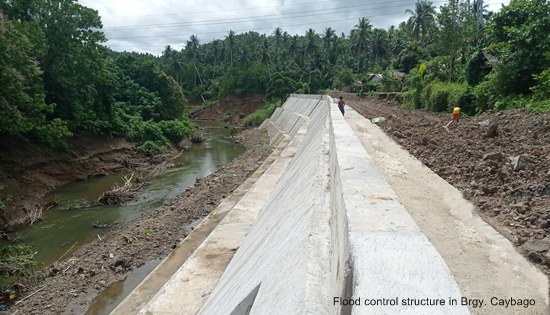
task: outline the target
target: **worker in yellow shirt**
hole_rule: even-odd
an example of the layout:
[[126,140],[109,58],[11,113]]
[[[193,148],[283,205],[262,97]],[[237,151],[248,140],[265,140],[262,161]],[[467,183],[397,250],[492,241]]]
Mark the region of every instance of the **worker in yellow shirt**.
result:
[[461,110],[459,106],[457,105],[453,108],[452,121],[456,121],[458,123],[460,119],[461,115]]
[[454,108],[453,106],[452,119],[443,127],[447,128],[451,123],[456,122],[458,125],[461,115],[461,109],[457,104]]

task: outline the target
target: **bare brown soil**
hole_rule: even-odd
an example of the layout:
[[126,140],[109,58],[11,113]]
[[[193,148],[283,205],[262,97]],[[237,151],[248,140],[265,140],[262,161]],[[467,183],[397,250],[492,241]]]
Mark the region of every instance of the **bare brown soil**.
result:
[[18,294],[22,298],[39,290],[39,292],[10,309],[10,313],[16,311],[20,314],[83,314],[95,296],[111,284],[125,278],[129,272],[153,260],[167,256],[175,245],[187,236],[188,230],[184,227],[194,221],[207,215],[227,196],[235,189],[262,163],[272,150],[266,134],[256,129],[248,129],[236,136],[246,146],[246,152],[218,170],[214,174],[197,180],[196,184],[174,199],[155,209],[146,213],[127,223],[116,226],[105,235],[88,244],[81,247],[62,261],[49,267],[43,272],[47,275],[43,281],[26,283],[23,289]]
[[193,119],[200,120],[217,120],[236,125],[241,125],[244,118],[248,115],[254,112],[261,107],[264,102],[264,95],[253,95],[237,96],[229,95],[214,105],[195,112],[191,115]]
[[483,114],[478,117],[464,118],[457,124],[450,125],[447,130],[443,127],[450,121],[450,114],[439,114],[418,110],[409,110],[401,108],[395,104],[381,100],[363,100],[352,94],[344,94],[345,102],[367,118],[384,117],[388,119],[379,126],[397,142],[436,173],[461,191],[465,197],[474,203],[479,214],[490,224],[510,239],[525,255],[545,272],[550,275],[550,114],[532,115],[522,110],[517,110]]

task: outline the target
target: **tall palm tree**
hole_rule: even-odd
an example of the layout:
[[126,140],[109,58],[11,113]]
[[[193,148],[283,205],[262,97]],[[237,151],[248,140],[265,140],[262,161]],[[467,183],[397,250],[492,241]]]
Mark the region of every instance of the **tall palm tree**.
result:
[[336,38],[335,31],[330,27],[326,28],[324,32],[323,39],[323,44],[325,52],[329,57],[332,47],[333,49],[334,44],[335,36]]
[[352,43],[351,44],[354,51],[355,51],[358,64],[359,71],[363,71],[363,60],[368,47],[368,43],[372,27],[368,18],[363,17],[359,19],[358,24],[354,26],[351,36]]
[[306,42],[304,50],[304,60],[308,65],[308,82],[311,87],[311,79],[312,69],[314,66],[314,57],[318,47],[316,40],[317,39],[317,35],[314,30],[311,28],[307,30],[305,36],[306,38]]
[[289,38],[289,42],[287,50],[288,54],[288,58],[286,59],[292,59],[295,63],[298,59],[296,58],[299,54],[300,49],[299,42],[299,36],[296,35]]
[[250,63],[251,59],[251,56],[248,50],[248,48],[247,50],[243,44],[242,47],[238,50],[237,55],[237,60],[240,64],[242,66],[246,66]]
[[416,1],[414,13],[412,10],[408,9],[404,12],[413,15],[409,18],[407,23],[412,30],[414,39],[422,41],[424,40],[429,29],[430,24],[433,23],[435,14],[435,8],[432,2],[425,0],[421,0],[417,2]]
[[472,10],[475,16],[477,24],[477,28],[478,30],[482,29],[485,25],[486,21],[488,17],[488,5],[484,4],[484,0],[474,0],[474,1],[472,5]]
[[262,44],[259,58],[260,60],[263,64],[268,64],[270,60],[271,57],[270,50],[269,42],[267,38],[264,38],[262,42]]
[[267,38],[264,38],[263,40],[261,49],[260,54],[260,62],[264,64],[266,67],[268,74],[270,81],[271,79],[271,74],[269,66],[269,64],[271,57],[270,51],[269,42]]
[[311,28],[306,31],[306,44],[305,51],[308,56],[312,56],[310,55],[315,52],[318,47],[316,40],[317,39],[317,35],[314,30]]
[[353,27],[355,28],[354,29],[358,31],[356,33],[357,37],[355,38],[356,42],[356,48],[361,52],[366,48],[370,31],[372,30],[372,24],[371,26],[369,19],[364,17],[359,19],[359,23]]
[[283,33],[282,29],[279,27],[278,27],[274,30],[273,35],[275,39],[275,55],[276,59],[275,61],[277,65],[279,64],[281,48],[281,45]]
[[231,30],[230,29],[228,36],[226,37],[230,51],[230,66],[233,67],[233,54],[235,43],[235,32]]
[[211,41],[212,54],[214,66],[216,66],[220,52],[220,40],[216,40],[218,39]]
[[187,47],[188,49],[189,47],[193,62],[194,62],[195,64],[198,53],[198,49],[200,44],[200,42],[197,36],[192,34],[187,42]]
[[375,61],[375,62],[379,62],[382,58],[386,57],[388,51],[387,46],[387,32],[383,29],[374,29],[373,33],[372,48],[372,55]]
[[[200,44],[200,42],[197,36],[195,35],[191,35],[189,39],[186,43],[186,50],[189,50],[190,55],[191,53],[192,61],[193,65],[195,69],[194,78],[194,84],[196,87],[196,81],[198,73],[198,70],[196,66],[196,61],[198,53],[198,49]],[[202,80],[199,75],[199,80],[202,81]]]
[[168,74],[172,76],[178,83],[180,85],[182,85],[183,71],[183,67],[178,59],[177,52],[169,44],[163,52],[161,58],[164,62],[165,68]]

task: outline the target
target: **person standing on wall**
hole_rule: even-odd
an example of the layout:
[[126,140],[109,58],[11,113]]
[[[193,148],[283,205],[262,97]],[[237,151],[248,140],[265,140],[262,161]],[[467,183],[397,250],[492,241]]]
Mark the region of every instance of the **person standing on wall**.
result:
[[345,103],[342,96],[340,96],[339,99],[338,103],[338,107],[343,116],[344,116],[345,111],[344,109]]

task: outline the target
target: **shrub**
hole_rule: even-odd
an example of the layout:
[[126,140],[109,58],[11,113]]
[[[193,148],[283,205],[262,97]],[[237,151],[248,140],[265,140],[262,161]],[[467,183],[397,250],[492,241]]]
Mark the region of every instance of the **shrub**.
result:
[[425,88],[424,93],[422,98],[422,102],[425,108],[433,111],[440,112],[446,111],[451,105],[455,104],[459,104],[459,101],[467,91],[467,84],[449,83],[433,81]]
[[537,84],[531,88],[531,90],[536,96],[537,97],[542,99],[545,98],[550,98],[550,69],[547,69],[538,74],[533,76]]
[[145,141],[143,144],[137,147],[138,152],[139,152],[145,155],[150,156],[163,152],[163,148],[156,143],[152,141]]
[[530,113],[535,114],[546,112],[550,112],[550,99],[541,99],[536,97],[532,95],[516,95],[503,98],[495,103],[494,108],[498,110],[502,110],[522,108],[527,109]]
[[164,145],[169,143],[168,139],[164,135],[162,130],[158,124],[152,121],[143,121],[140,116],[132,116],[128,124],[127,137],[131,140],[138,143],[142,144],[147,141],[152,141],[160,145]]
[[63,150],[69,148],[65,138],[72,136],[72,134],[67,127],[67,123],[58,118],[55,118],[47,124],[37,125],[32,132],[34,139],[36,139],[39,144],[44,146],[48,148],[57,149]]
[[475,109],[476,113],[481,113],[489,109],[493,108],[496,101],[500,96],[498,89],[495,85],[494,80],[490,79],[495,73],[491,73],[485,77],[487,78],[475,87],[473,92],[475,97]]
[[189,136],[193,133],[196,128],[194,124],[188,121],[178,120],[165,120],[161,121],[157,124],[161,130],[163,135],[173,143],[179,142],[183,138]]
[[267,103],[262,106],[263,107],[259,109],[253,113],[245,117],[244,122],[245,126],[258,126],[266,119],[270,117],[274,112],[277,107],[277,103],[275,102],[270,102],[272,103]]
[[30,275],[31,268],[37,264],[34,258],[34,252],[31,246],[27,245],[8,245],[0,247],[0,264],[3,268],[0,268],[0,278],[6,279],[15,276],[26,276]]
[[458,104],[459,104],[461,108],[463,113],[472,116],[476,114],[475,99],[474,89],[472,87],[468,86],[466,90],[458,99]]

